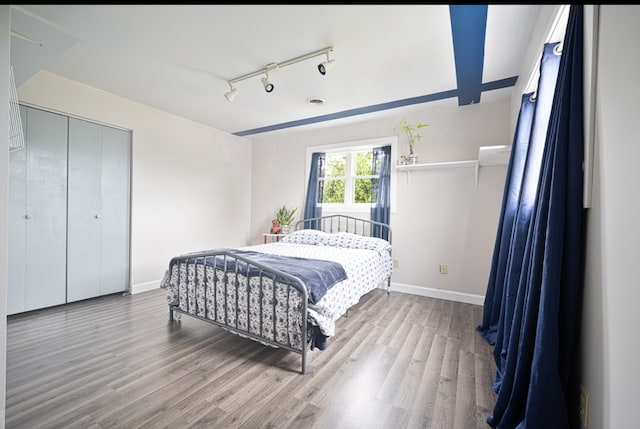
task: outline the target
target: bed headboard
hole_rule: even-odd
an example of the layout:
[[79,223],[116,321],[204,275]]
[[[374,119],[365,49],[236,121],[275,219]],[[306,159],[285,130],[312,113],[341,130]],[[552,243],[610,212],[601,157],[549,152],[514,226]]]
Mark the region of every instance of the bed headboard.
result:
[[337,214],[305,219],[295,223],[293,230],[310,229],[315,229],[330,233],[343,232],[347,232],[359,235],[376,237],[384,239],[391,243],[391,227],[387,224],[363,218],[358,218],[351,216]]

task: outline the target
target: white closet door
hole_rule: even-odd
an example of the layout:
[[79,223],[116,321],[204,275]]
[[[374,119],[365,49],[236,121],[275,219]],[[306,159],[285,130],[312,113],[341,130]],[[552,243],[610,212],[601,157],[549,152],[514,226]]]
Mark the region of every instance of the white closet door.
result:
[[67,298],[69,302],[127,290],[129,273],[129,206],[130,136],[128,132],[77,119],[69,118],[69,150],[68,247]]
[[8,314],[12,314],[65,303],[66,264],[67,132],[68,117],[32,108],[21,106],[21,115],[25,136],[25,148],[10,154],[9,200],[9,235]]
[[130,132],[108,127],[103,127],[102,168],[102,238],[101,242],[102,264],[102,285],[101,294],[109,294],[127,290],[129,282],[130,216],[130,172],[131,138]]

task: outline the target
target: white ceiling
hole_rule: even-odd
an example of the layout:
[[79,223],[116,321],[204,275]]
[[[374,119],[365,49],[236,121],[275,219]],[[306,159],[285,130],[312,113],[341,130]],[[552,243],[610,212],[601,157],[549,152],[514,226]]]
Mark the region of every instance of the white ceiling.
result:
[[[238,135],[249,135],[276,129],[293,129],[303,124],[330,125],[336,121],[355,121],[383,114],[396,114],[402,106],[418,106],[428,101],[456,105],[463,104],[459,82],[464,71],[461,51],[454,54],[450,5],[49,5],[21,5],[11,7],[12,40],[11,57],[17,86],[21,85],[42,69],[87,85]],[[483,91],[476,103],[509,96],[520,69],[542,5],[490,5],[487,10],[485,44],[466,56],[480,55]],[[264,91],[259,76],[236,83],[238,94],[231,104],[223,96],[229,89],[228,80],[262,69],[269,64],[283,62],[329,46],[335,47],[330,57],[337,63],[324,77],[317,70],[317,64],[326,59],[324,55],[284,67],[269,75],[276,88],[270,94]],[[462,25],[455,35],[467,43],[482,39],[481,35],[468,33]],[[305,103],[309,97],[321,98],[326,102],[320,106]],[[469,13],[482,12],[483,5],[470,5]],[[487,90],[494,81],[497,89]]]

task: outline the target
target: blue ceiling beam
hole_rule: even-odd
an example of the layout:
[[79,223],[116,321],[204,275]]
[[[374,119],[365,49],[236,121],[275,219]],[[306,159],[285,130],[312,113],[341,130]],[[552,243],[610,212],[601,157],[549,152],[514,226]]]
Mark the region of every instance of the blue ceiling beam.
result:
[[488,5],[449,5],[456,72],[456,77],[458,92],[458,106],[479,103],[481,98],[485,40]]
[[352,109],[325,115],[302,119],[233,133],[237,136],[245,136],[339,119],[417,104],[457,97],[459,106],[479,103],[482,91],[488,91],[515,86],[518,77],[514,76],[487,83],[482,82],[485,40],[488,5],[449,5],[456,72],[457,88],[437,93]]

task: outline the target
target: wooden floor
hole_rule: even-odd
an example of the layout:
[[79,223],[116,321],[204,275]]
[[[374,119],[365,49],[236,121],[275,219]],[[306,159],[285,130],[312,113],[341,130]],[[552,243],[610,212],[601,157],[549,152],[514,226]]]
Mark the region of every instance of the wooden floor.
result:
[[177,322],[168,322],[165,291],[160,289],[129,296],[115,295],[7,318],[6,428],[296,428],[489,428],[486,422],[496,400],[492,385],[495,368],[491,347],[474,331],[483,314],[480,306],[380,290],[368,294],[340,320],[326,350],[309,352],[307,374],[300,375],[301,354],[275,349],[232,334],[206,322],[184,316]]

